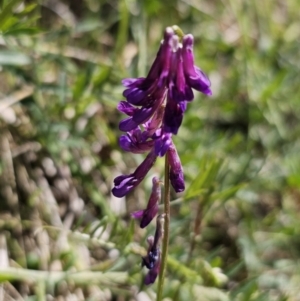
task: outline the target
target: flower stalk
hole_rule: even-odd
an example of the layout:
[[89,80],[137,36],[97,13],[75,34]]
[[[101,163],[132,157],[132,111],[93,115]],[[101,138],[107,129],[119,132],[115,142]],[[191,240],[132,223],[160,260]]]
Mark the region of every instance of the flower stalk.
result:
[[162,299],[164,281],[166,269],[167,259],[169,240],[170,218],[170,169],[168,161],[168,154],[166,154],[165,159],[165,165],[164,188],[164,210],[165,218],[164,229],[164,233],[162,245],[161,266],[159,276],[158,288],[157,297],[157,301],[161,301]]

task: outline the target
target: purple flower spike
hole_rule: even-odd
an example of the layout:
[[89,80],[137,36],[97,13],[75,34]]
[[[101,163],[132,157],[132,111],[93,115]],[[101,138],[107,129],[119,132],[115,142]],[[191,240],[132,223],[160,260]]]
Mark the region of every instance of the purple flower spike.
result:
[[143,162],[139,165],[133,174],[127,175],[122,175],[115,178],[114,183],[115,186],[112,190],[113,195],[120,198],[124,196],[137,186],[144,178],[151,168],[155,162],[157,157],[152,149],[151,151],[147,156]]
[[[194,39],[191,34],[184,35],[174,27],[167,27],[155,59],[146,77],[124,79],[122,82],[125,88],[123,95],[127,100],[119,102],[118,110],[129,116],[119,123],[119,130],[126,132],[126,135],[122,135],[118,141],[123,150],[134,153],[150,152],[152,154],[137,169],[133,174],[117,177],[113,190],[113,194],[120,197],[124,196],[139,184],[153,164],[157,156],[163,157],[168,151],[170,170],[170,181],[176,192],[181,192],[185,189],[183,172],[179,157],[172,141],[172,136],[177,134],[182,123],[187,104],[194,99],[194,89],[211,96],[210,82],[207,76],[199,67],[195,66],[193,50]],[[141,218],[145,217],[147,225],[155,214],[155,206],[141,211],[135,212],[132,216]]]
[[193,44],[194,40],[193,35],[189,34],[183,37],[183,52],[184,70],[187,81],[190,86],[195,89],[207,95],[212,95],[212,93],[210,89],[210,82],[208,78],[202,70],[194,65]]
[[173,142],[168,151],[168,160],[170,167],[170,181],[176,193],[178,193],[184,191],[185,189],[184,177],[182,165],[176,149],[174,143],[173,145]]
[[140,227],[144,228],[151,222],[158,212],[158,205],[161,198],[161,194],[160,183],[159,179],[157,177],[153,177],[152,182],[153,183],[152,192],[149,199],[146,209],[135,212],[130,215],[135,218],[141,218]]

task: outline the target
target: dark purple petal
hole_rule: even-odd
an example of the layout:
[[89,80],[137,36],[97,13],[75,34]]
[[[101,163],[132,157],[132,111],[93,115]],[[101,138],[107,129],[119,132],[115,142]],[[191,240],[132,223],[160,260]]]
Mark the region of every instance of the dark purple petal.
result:
[[135,86],[135,87],[144,81],[146,79],[143,77],[139,77],[141,78],[126,78],[122,80],[122,82],[123,86],[128,87],[130,87]]
[[180,102],[179,105],[182,111],[185,112],[187,107],[187,102]]
[[154,283],[159,273],[161,261],[161,256],[160,247],[164,232],[164,222],[165,214],[162,214],[157,217],[155,236],[151,236],[147,238],[148,245],[147,256],[143,257],[142,260],[142,266],[146,266],[150,271],[148,273],[145,278],[145,283],[146,285]]
[[132,87],[130,87],[123,92],[123,94],[126,98],[128,102],[134,105],[139,106],[151,107],[152,106],[158,101],[156,100],[160,100],[162,101],[166,88],[165,86],[158,87],[158,78],[152,81],[150,81],[146,78],[144,83],[141,83]]
[[169,89],[169,97],[176,101],[178,103],[184,101],[191,101],[194,99],[194,95],[192,90],[190,86],[186,85],[185,86],[183,89],[184,90],[179,90],[177,86],[175,85],[171,85]]
[[195,70],[196,76],[192,77],[190,76],[187,80],[188,84],[193,88],[207,95],[212,95],[212,93],[210,89],[210,82],[207,76],[200,68],[196,67],[195,66]]
[[128,117],[130,118],[127,118],[123,120],[119,123],[119,129],[122,131],[127,132],[135,129],[139,126],[138,125],[133,119],[133,117]]
[[124,196],[134,188],[138,183],[137,179],[135,178],[133,174],[129,175],[122,175],[115,178],[114,183],[115,187],[112,190],[113,195],[117,197],[122,197]]
[[159,207],[158,207],[161,196],[161,192],[160,183],[159,179],[157,177],[153,177],[152,182],[153,185],[152,190],[150,197],[148,201],[147,207],[143,212],[142,219],[140,225],[141,228],[145,228],[153,219],[157,214],[158,212]]
[[150,237],[150,241],[148,240],[149,247],[147,252],[147,256],[142,258],[143,262],[143,266],[144,265],[150,270],[146,276],[145,279],[145,283],[146,285],[154,283],[159,273],[161,261],[161,255],[160,248],[161,242],[163,238],[164,232],[164,222],[165,214],[162,214],[157,217],[156,229],[154,238]]
[[176,101],[177,102],[185,101],[189,101],[193,100],[194,96],[191,88],[187,85],[185,77],[183,64],[182,49],[178,48],[177,52],[173,54],[172,59],[172,64],[173,66],[171,75],[170,73],[169,92],[169,97]]
[[143,257],[142,258],[142,267],[145,266],[149,269],[153,268],[155,264],[155,263],[159,257],[159,249],[155,248],[155,250],[153,249],[154,241],[154,236],[149,236],[147,239],[148,246],[147,251],[147,255]]
[[185,189],[184,177],[182,165],[176,149],[174,143],[173,145],[173,142],[168,151],[168,160],[170,167],[170,181],[176,193],[184,191]]
[[156,108],[154,107],[142,107],[141,109],[137,110],[133,116],[133,120],[138,124],[140,124],[144,123],[148,120],[150,119],[153,114]]
[[145,228],[153,219],[157,215],[159,207],[158,206],[158,202],[151,207],[144,210],[137,211],[132,213],[131,214],[132,217],[137,219],[141,219],[140,226],[140,228]]
[[186,78],[187,83],[193,88],[207,95],[211,95],[212,94],[210,88],[209,88],[211,84],[208,78],[202,70],[194,65],[193,44],[193,35],[189,34],[183,37],[183,52],[182,56],[183,56],[184,71]]
[[[127,133],[127,135],[122,135],[119,139],[119,144],[122,149],[129,152],[136,153],[143,153],[147,151],[150,151],[154,144],[154,141],[152,140],[145,141],[145,140],[140,139],[133,134]],[[141,137],[142,139],[142,135],[141,133]]]
[[120,102],[117,107],[118,110],[123,113],[129,116],[133,116],[134,112],[136,112],[138,109],[130,104],[126,101],[120,101]]
[[141,90],[138,86],[138,88],[131,88],[127,89],[123,92],[123,96],[126,97],[127,101],[132,104],[137,105],[141,105],[143,100],[147,97],[147,90],[145,91]]
[[161,263],[160,258],[159,258],[153,268],[149,270],[148,274],[146,276],[144,281],[145,285],[149,285],[154,283],[159,273],[160,269],[160,265]]
[[126,96],[127,101],[135,105],[143,105],[144,99],[147,98],[148,93],[148,89],[151,87],[152,81],[150,81],[146,78],[141,78],[133,79],[129,78],[131,79],[124,79],[122,82],[125,87],[127,87],[128,88],[124,90],[123,95],[125,98]]
[[155,162],[156,160],[156,156],[153,150],[147,156],[143,162],[139,165],[133,174],[127,175],[122,175],[115,178],[114,183],[115,186],[112,190],[113,195],[117,197],[122,197],[126,195],[141,182],[149,171]]
[[165,83],[166,79],[167,79],[170,66],[170,61],[169,59],[171,55],[172,51],[172,40],[175,36],[176,37],[172,28],[171,27],[167,27],[164,34],[164,38],[160,46],[160,48],[147,76],[148,80],[153,82],[159,79],[157,83],[157,85],[160,89]]
[[139,182],[140,183],[144,178],[149,171],[151,169],[155,162],[157,157],[152,149],[143,162],[139,165],[134,173]]
[[152,137],[154,139],[159,139],[162,135],[163,133],[162,128],[158,128],[154,133]]
[[164,134],[159,138],[155,141],[155,154],[158,156],[163,157],[166,153],[172,143],[172,138],[171,140],[172,134],[168,133],[166,134]]
[[182,122],[184,110],[183,111],[184,105],[185,107],[184,102],[181,102],[181,104],[179,104],[175,101],[169,97],[168,98],[164,116],[163,125],[164,132],[168,133],[172,133],[176,135]]
[[127,89],[123,92],[123,96],[126,97],[127,101],[132,104],[137,105],[150,106],[153,100],[157,99],[157,96],[154,96],[156,90],[164,89],[164,87],[169,71],[169,58],[172,52],[171,41],[174,35],[172,28],[167,28],[165,31],[164,39],[162,43],[155,59],[146,78],[131,79],[131,78],[123,80],[123,84]]
[[174,33],[173,29],[169,27],[165,29],[164,39],[161,47],[162,49],[160,59],[160,65],[161,71],[159,75],[158,87],[161,87],[165,85],[166,85],[167,78],[168,80],[171,64],[171,58],[174,46],[176,47],[178,44],[178,38]]
[[160,253],[160,249],[159,247],[155,248],[152,247],[152,248],[148,253],[147,257],[142,258],[144,259],[145,266],[149,269],[155,268],[154,267],[156,263],[159,258]]
[[158,212],[159,206],[158,208],[158,204],[155,204],[155,205],[148,209],[145,209],[143,215],[142,219],[140,223],[140,228],[144,228],[154,219]]

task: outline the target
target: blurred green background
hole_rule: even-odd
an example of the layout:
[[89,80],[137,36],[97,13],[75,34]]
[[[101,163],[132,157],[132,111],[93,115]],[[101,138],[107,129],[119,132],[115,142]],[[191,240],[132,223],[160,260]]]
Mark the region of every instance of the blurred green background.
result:
[[142,231],[130,217],[130,212],[144,207],[151,188],[151,179],[154,174],[163,177],[163,159],[159,159],[143,183],[125,199],[116,199],[110,193],[114,176],[131,172],[143,160],[143,156],[125,153],[118,147],[118,123],[123,117],[115,108],[122,97],[121,79],[146,75],[158,49],[165,27],[176,24],[195,37],[195,61],[211,78],[213,97],[196,94],[185,115],[184,123],[174,140],[184,167],[187,190],[181,195],[172,194],[171,236],[164,294],[165,300],[227,301],[300,300],[300,139],[299,73],[300,69],[300,2],[296,0],[226,0],[220,1],[202,0],[147,0],[141,1],[127,0],[58,0],[36,1],[0,0],[0,294],[3,300],[155,300],[156,284],[146,288],[142,283],[146,271],[141,269],[140,258],[145,252],[147,236],[154,233],[154,224]]

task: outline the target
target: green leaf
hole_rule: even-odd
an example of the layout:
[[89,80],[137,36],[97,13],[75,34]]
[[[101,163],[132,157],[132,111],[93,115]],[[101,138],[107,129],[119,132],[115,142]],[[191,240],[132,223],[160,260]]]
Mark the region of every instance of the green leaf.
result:
[[11,29],[5,32],[4,35],[5,36],[9,36],[26,35],[33,35],[41,32],[41,30],[37,28],[17,28],[15,29]]
[[245,184],[241,184],[239,185],[235,185],[237,186],[230,187],[221,191],[222,192],[214,192],[210,197],[210,201],[219,200],[221,200],[222,203],[226,202],[227,200],[235,195],[237,191],[245,186]]
[[4,30],[3,29],[3,27],[9,19],[13,17],[13,9],[18,3],[22,3],[21,2],[20,0],[11,0],[3,9],[0,14],[0,31]]
[[186,193],[186,198],[189,198],[198,194],[205,188],[210,188],[213,184],[215,180],[223,162],[221,159],[215,158],[210,159],[205,156],[204,156],[199,165],[199,172],[192,183],[191,184]]
[[4,50],[6,51],[0,51],[0,65],[4,65],[21,66],[28,65],[32,62],[31,61],[30,57],[23,53],[15,51],[10,51]]
[[26,15],[34,10],[38,5],[37,3],[33,3],[26,5],[26,7],[19,13],[17,14],[21,16]]

